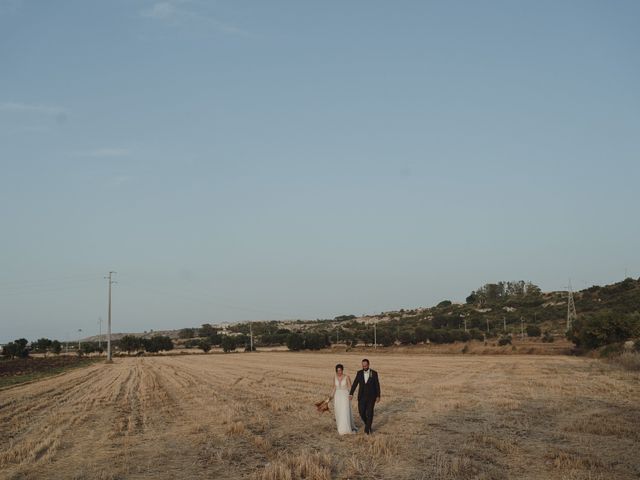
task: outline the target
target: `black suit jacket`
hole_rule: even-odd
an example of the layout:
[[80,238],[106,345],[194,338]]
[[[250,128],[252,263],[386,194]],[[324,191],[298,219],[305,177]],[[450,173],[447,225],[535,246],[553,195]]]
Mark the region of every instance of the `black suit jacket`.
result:
[[353,395],[357,386],[359,386],[358,393],[358,400],[365,399],[375,399],[380,397],[380,385],[377,372],[373,369],[369,369],[370,373],[369,380],[366,384],[364,378],[364,371],[360,369],[357,373],[349,394]]

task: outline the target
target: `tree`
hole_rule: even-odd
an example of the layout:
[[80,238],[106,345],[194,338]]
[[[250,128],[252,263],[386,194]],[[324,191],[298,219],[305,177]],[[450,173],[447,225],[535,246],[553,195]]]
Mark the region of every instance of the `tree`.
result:
[[58,355],[61,353],[62,347],[62,343],[57,340],[53,340],[51,344],[51,348],[52,352],[56,355]]
[[91,342],[85,342],[81,344],[81,347],[79,353],[85,354],[89,354],[98,351],[97,345],[95,343]]
[[416,342],[416,336],[414,331],[409,329],[404,329],[400,331],[398,340],[403,344],[415,344]]
[[298,333],[294,332],[289,334],[287,338],[287,347],[289,350],[296,351],[302,350],[304,347],[304,337]]
[[572,331],[567,334],[569,339],[575,343],[578,348],[593,349],[606,345],[625,341],[640,336],[640,313],[637,312],[629,314],[619,314],[609,311],[603,311],[587,317],[579,318],[573,325]]
[[437,304],[437,307],[441,308],[443,307],[447,307],[452,305],[452,302],[449,300],[444,300]]
[[2,352],[4,357],[12,359],[18,356],[20,356],[19,353],[21,350],[19,345],[14,342],[10,342],[5,345],[4,346]]
[[41,338],[34,342],[32,343],[32,347],[36,352],[41,353],[46,353],[47,351],[51,346],[52,342],[50,339],[46,338]]
[[376,335],[378,344],[379,344],[385,347],[391,346],[394,342],[394,337],[392,333],[388,329],[384,328],[379,328]]
[[318,350],[330,345],[330,343],[327,335],[325,334],[314,332],[310,332],[304,334],[303,340],[304,348],[312,350]]
[[183,339],[191,339],[195,337],[196,332],[194,328],[184,328],[178,331],[178,338]]
[[20,357],[21,358],[25,358],[29,356],[29,350],[27,347],[28,341],[22,337],[21,339],[17,339],[12,342],[10,342],[3,347],[3,356],[10,358]]
[[210,337],[214,336],[218,334],[218,330],[210,324],[206,323],[208,324],[202,324],[202,327],[200,328],[198,333],[200,337]]
[[156,353],[162,351],[171,351],[174,347],[173,343],[170,337],[166,336],[159,335],[155,335],[149,339],[145,339],[143,342],[144,347],[146,351],[152,353]]
[[236,340],[233,336],[229,335],[224,335],[222,338],[221,345],[225,353],[231,352],[236,350]]
[[429,339],[433,329],[422,326],[418,326],[415,330],[415,340],[417,343],[421,343],[425,342]]
[[206,353],[210,351],[212,346],[210,341],[207,339],[203,339],[198,343],[198,347],[203,350],[204,353]]
[[141,349],[143,345],[142,339],[133,335],[126,335],[119,339],[119,346],[121,350],[126,351],[129,355],[133,351]]

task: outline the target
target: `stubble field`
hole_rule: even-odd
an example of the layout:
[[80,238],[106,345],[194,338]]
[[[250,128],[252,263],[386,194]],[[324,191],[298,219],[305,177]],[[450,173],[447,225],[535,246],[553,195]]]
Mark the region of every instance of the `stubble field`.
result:
[[333,414],[317,415],[313,403],[329,393],[335,363],[343,363],[352,378],[362,355],[345,354],[273,353],[127,358],[117,358],[113,364],[97,364],[34,383],[0,390],[0,479],[137,479],[214,478],[294,479],[365,478],[424,479],[634,479],[640,477],[640,376],[594,360],[556,356],[500,356],[368,355],[381,380],[382,400],[376,408],[374,435],[337,436]]

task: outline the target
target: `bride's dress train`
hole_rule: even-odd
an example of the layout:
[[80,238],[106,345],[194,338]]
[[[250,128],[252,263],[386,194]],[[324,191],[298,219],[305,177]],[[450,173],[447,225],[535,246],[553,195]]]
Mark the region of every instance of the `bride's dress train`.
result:
[[340,382],[336,375],[335,380],[334,407],[335,415],[338,433],[342,435],[347,434],[355,433],[356,429],[351,408],[351,402],[349,398],[349,388],[347,384],[346,374]]

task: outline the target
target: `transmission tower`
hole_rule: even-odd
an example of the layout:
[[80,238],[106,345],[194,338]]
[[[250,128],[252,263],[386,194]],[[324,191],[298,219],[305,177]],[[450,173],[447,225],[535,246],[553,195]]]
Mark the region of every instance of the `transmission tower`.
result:
[[577,315],[571,284],[569,281],[568,291],[567,314],[567,319],[566,330],[569,331],[572,329],[572,325],[575,320],[577,320]]

